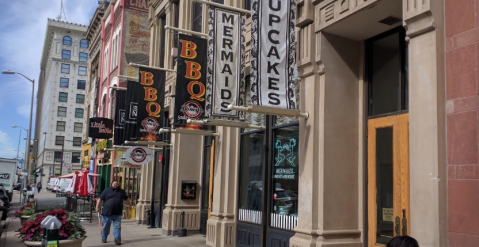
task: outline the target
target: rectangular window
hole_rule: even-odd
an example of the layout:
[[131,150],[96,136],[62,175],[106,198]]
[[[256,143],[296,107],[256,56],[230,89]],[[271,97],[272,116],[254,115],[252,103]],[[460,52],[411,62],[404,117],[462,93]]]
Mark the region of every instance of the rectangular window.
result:
[[72,155],[72,163],[79,163],[81,162],[80,158],[81,160],[81,152],[73,152]]
[[59,105],[58,110],[57,116],[66,117],[67,113],[67,107],[64,107],[60,106]]
[[84,123],[74,123],[74,132],[82,132],[83,124]]
[[83,91],[86,87],[86,81],[84,80],[78,80],[77,85],[77,89],[83,89]]
[[69,79],[67,78],[61,78],[60,81],[60,87],[64,88],[68,88],[69,84]]
[[[247,10],[251,10],[251,0],[244,0],[244,3],[243,8]],[[299,9],[299,6],[298,7]]]
[[83,118],[83,115],[84,109],[80,108],[76,108],[75,111],[75,118]]
[[193,7],[192,26],[192,31],[201,32],[202,30],[202,4],[200,3],[193,3]]
[[56,130],[59,131],[65,131],[65,127],[66,123],[65,121],[57,121]]
[[82,62],[87,62],[87,59],[88,55],[89,54],[85,53],[80,52],[79,55],[79,61]]
[[60,92],[59,95],[59,101],[62,102],[67,102],[68,100],[68,93],[62,92]]
[[70,64],[63,64],[62,62],[61,67],[61,73],[69,74],[70,72]]
[[239,184],[240,188],[239,205],[239,221],[248,222],[256,224],[261,224],[262,208],[263,198],[262,200],[263,170],[262,164],[263,160],[263,152],[262,150],[264,135],[262,131],[257,133],[245,134],[241,136],[241,141],[240,172],[241,174]]
[[77,94],[76,97],[76,103],[84,103],[85,95],[83,94]]
[[56,151],[54,153],[54,162],[56,163],[58,163],[56,162],[61,163],[62,159],[62,152]]
[[81,139],[83,138],[79,137],[73,137],[73,146],[81,146]]
[[70,60],[71,56],[71,51],[69,50],[62,50],[62,59]]
[[56,136],[55,141],[55,145],[63,145],[64,143],[64,136]]
[[78,75],[86,76],[87,74],[87,67],[85,66],[79,66],[78,69]]

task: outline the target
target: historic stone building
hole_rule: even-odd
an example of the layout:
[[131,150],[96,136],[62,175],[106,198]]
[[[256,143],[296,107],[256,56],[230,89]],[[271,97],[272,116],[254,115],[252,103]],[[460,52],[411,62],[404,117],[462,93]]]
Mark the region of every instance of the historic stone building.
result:
[[[477,53],[476,21],[477,11],[474,1],[428,0],[297,0],[296,23],[297,100],[300,112],[308,113],[308,118],[289,118],[266,114],[246,113],[247,122],[265,127],[258,129],[244,129],[218,126],[212,127],[220,136],[208,137],[172,133],[159,174],[155,174],[161,192],[158,196],[161,231],[166,234],[175,234],[180,226],[181,212],[185,211],[185,227],[190,232],[200,231],[206,235],[206,243],[211,246],[384,246],[395,235],[411,235],[419,241],[420,246],[475,246],[479,235],[476,209],[479,204],[478,162]],[[176,69],[178,41],[177,31],[168,30],[165,26],[198,32],[200,37],[207,33],[207,5],[187,0],[170,1],[158,0],[149,2],[149,18],[151,39],[149,66]],[[142,180],[136,219],[141,223],[150,201],[152,170],[152,163],[141,170],[151,177]],[[176,73],[167,71],[165,107],[172,121],[173,114]],[[196,199],[185,200],[181,197],[183,181],[197,181]],[[250,1],[223,0],[215,2],[242,9],[251,9]],[[246,35],[246,54],[250,48],[250,34]],[[285,150],[289,152],[287,163],[283,158]],[[245,22],[249,33],[251,19]]]
[[[82,138],[85,95],[86,95],[87,61],[89,50],[88,41],[84,38],[87,27],[83,25],[48,19],[40,65],[40,75],[37,102],[35,130],[35,138],[38,142],[37,168],[43,165],[45,175],[42,179],[43,186],[47,184],[49,175],[60,175],[60,169],[64,173],[81,169]],[[62,160],[65,166],[61,168]]]

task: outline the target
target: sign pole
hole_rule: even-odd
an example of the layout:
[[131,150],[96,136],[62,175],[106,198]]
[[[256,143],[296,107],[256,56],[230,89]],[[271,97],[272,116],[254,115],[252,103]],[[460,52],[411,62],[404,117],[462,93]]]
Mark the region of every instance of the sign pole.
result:
[[156,180],[156,162],[156,158],[157,152],[155,151],[152,153],[154,154],[153,157],[154,157],[152,161],[153,165],[152,191],[151,195],[150,216],[150,225],[148,228],[148,229],[152,229],[156,228],[155,221],[155,211],[154,206],[155,198]]

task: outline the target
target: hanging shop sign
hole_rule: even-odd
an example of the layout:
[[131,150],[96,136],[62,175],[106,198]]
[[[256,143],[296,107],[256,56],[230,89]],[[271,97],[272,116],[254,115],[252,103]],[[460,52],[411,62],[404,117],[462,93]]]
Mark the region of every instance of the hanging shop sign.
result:
[[144,147],[136,146],[132,146],[134,147],[131,147],[125,151],[125,160],[131,164],[136,165],[142,165],[147,163],[151,161],[153,157],[153,152],[151,149]]
[[125,110],[126,120],[124,130],[124,140],[133,141],[137,141],[137,137],[138,131],[137,127],[138,115],[138,97],[140,94],[141,89],[141,85],[137,82],[131,81],[127,81],[126,102],[126,112]]
[[158,70],[140,67],[139,70],[139,83],[142,88],[139,92],[138,103],[138,120],[137,124],[138,130],[137,139],[144,141],[160,141],[160,135],[159,130],[162,126],[164,117],[165,73],[166,72]]
[[106,118],[91,118],[89,119],[88,128],[88,137],[100,139],[107,139],[112,138],[113,134],[113,120]]
[[256,15],[258,21],[252,21],[251,26],[251,72],[250,76],[251,82],[251,99],[253,104],[256,105],[287,109],[296,109],[295,94],[295,86],[296,82],[295,69],[296,62],[295,59],[295,24],[296,0],[273,1],[251,0],[252,12],[253,20]]
[[197,124],[187,124],[187,120],[190,119],[195,120],[204,119],[205,115],[205,97],[206,89],[205,85],[206,79],[206,56],[207,44],[205,39],[179,34],[179,49],[180,53],[177,62],[177,74],[174,115],[174,128],[193,129],[202,129],[202,126]]
[[228,10],[218,7],[210,6],[208,23],[209,31],[207,58],[208,73],[206,85],[206,90],[205,115],[209,118],[220,118],[234,120],[244,120],[244,112],[240,111],[229,110],[227,106],[231,104],[241,106],[245,106],[245,52],[246,46],[245,42],[246,38],[246,15],[239,12]]
[[125,140],[124,136],[124,132],[126,121],[126,91],[122,90],[116,90],[116,96],[115,122],[115,126],[114,145],[123,145],[123,144]]

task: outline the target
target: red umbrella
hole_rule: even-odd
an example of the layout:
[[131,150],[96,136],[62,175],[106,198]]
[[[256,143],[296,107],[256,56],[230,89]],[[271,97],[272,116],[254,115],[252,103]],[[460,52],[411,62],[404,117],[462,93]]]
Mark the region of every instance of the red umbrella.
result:
[[89,170],[85,169],[81,171],[82,173],[82,177],[81,175],[80,181],[78,185],[78,189],[77,194],[80,196],[87,196],[89,195],[88,186],[88,176]]

